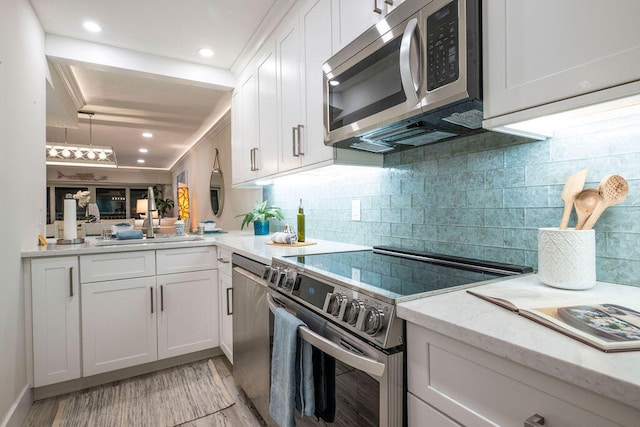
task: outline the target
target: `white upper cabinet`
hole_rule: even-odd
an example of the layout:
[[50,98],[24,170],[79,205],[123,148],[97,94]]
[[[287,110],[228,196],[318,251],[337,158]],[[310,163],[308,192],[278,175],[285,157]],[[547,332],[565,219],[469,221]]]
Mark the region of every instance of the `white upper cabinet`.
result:
[[241,80],[232,98],[232,151],[233,149],[232,179],[233,183],[248,181],[257,177],[258,164],[259,162],[256,154],[259,149],[259,145],[257,129],[258,116],[257,95],[257,87],[256,78],[254,73],[250,73]]
[[382,19],[396,7],[404,1],[402,0],[332,0],[333,14],[333,41],[334,53],[338,51],[344,47],[365,31]]
[[233,157],[232,180],[234,185],[252,181],[258,178],[273,174],[278,172],[277,128],[276,77],[276,63],[274,43],[272,42],[264,45],[241,78],[232,98],[232,137]]
[[300,8],[292,11],[277,37],[278,57],[278,78],[280,114],[280,146],[279,172],[286,171],[327,160],[331,160],[333,156],[333,149],[324,145],[323,138],[322,107],[323,103],[322,72],[322,64],[331,56],[331,3],[320,0],[302,2]]
[[640,3],[636,0],[622,0],[611,3],[591,0],[541,0],[532,2],[492,0],[483,2],[484,72],[484,115],[486,128],[500,130],[502,126],[599,103],[613,99],[640,93],[640,26],[637,21],[640,14]]

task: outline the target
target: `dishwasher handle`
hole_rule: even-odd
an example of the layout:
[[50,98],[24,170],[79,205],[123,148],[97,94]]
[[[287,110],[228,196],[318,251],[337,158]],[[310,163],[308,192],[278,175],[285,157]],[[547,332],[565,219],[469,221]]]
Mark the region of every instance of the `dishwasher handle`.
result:
[[[385,364],[369,358],[361,356],[343,348],[306,327],[298,327],[298,333],[300,337],[321,351],[350,366],[356,369],[364,372],[376,377],[380,377],[384,374],[385,368]],[[284,308],[281,302],[280,304],[269,294],[267,294],[267,301],[270,311],[275,314],[276,309],[279,307]]]

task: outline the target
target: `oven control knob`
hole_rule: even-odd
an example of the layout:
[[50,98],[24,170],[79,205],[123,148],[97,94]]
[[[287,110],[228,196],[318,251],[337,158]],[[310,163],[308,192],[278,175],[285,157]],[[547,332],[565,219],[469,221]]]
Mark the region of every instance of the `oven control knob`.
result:
[[358,317],[360,312],[362,312],[364,308],[364,304],[360,301],[356,299],[351,299],[347,304],[345,310],[344,319],[349,325],[354,326],[356,325]]
[[339,315],[340,309],[342,305],[346,298],[344,295],[337,293],[330,296],[329,303],[327,308],[327,312],[332,315],[336,317]]
[[282,272],[283,279],[282,280],[282,287],[287,290],[291,290],[292,289],[295,282],[296,274],[297,273],[293,270],[288,268]]
[[365,312],[365,316],[364,320],[363,327],[364,332],[371,336],[375,336],[383,327],[384,313],[377,308],[373,307],[368,307]]

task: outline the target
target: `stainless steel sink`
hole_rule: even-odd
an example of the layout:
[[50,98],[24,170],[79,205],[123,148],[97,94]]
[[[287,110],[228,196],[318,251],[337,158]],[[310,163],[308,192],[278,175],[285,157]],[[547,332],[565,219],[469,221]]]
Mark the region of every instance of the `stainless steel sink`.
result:
[[193,236],[189,235],[185,236],[178,236],[166,234],[156,234],[155,238],[147,239],[146,237],[141,239],[136,239],[120,240],[116,239],[104,240],[101,238],[97,239],[95,246],[127,245],[159,243],[179,242],[186,241],[194,241],[205,240],[200,236]]

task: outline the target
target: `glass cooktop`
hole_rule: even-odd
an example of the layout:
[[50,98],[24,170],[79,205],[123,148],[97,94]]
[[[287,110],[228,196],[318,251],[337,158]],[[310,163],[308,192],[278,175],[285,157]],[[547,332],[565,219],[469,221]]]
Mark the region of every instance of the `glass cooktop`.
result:
[[421,294],[511,275],[531,272],[531,268],[442,255],[438,254],[410,251],[384,247],[376,247],[372,250],[306,255],[285,258],[300,266],[320,274],[329,273],[328,277],[350,284],[362,285],[396,298]]

